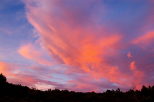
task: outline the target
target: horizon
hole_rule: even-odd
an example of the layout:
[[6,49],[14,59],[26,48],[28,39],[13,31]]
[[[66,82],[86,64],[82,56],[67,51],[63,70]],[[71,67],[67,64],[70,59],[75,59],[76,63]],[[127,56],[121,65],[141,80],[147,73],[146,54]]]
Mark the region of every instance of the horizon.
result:
[[[0,76],[0,80],[2,80],[1,84],[0,85],[5,86],[6,84],[9,85],[17,86],[22,87],[26,87],[30,89],[31,90],[38,90],[43,92],[44,91],[55,91],[53,90],[65,91],[79,93],[94,93],[98,94],[107,92],[108,91],[112,91],[116,92],[116,91],[120,92],[125,93],[133,91],[135,92],[142,91],[146,88],[147,90],[148,88],[151,89],[154,87],[154,85],[148,86],[144,86],[144,85],[140,88],[142,89],[132,89],[124,90],[126,91],[119,89],[121,88],[113,89],[109,89],[101,91],[102,92],[88,91],[83,92],[81,91],[76,91],[65,89],[55,89],[57,88],[53,89],[49,88],[50,89],[43,89],[45,90],[38,89],[35,87],[36,88],[33,87],[25,86],[21,84],[19,84],[9,83],[6,76],[1,73]],[[5,79],[7,80],[4,80]]]
[[123,91],[131,89],[139,90],[143,86],[150,86],[154,85],[154,11],[154,0],[81,0],[1,0],[0,7],[0,73],[3,73],[7,78],[10,83],[18,84],[43,90],[50,89],[64,89],[81,92],[93,91],[100,92],[110,89],[115,89],[119,88]]

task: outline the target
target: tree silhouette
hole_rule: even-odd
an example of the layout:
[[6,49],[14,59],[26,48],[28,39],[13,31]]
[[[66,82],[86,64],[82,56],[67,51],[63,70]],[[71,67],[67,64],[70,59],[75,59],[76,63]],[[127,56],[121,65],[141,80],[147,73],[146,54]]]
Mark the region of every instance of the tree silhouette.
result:
[[2,74],[0,74],[0,84],[3,84],[7,82],[7,81],[6,77]]
[[126,92],[122,92],[119,88],[116,90],[107,90],[107,91],[102,93],[88,92],[87,93],[70,91],[68,90],[61,90],[57,89],[53,90],[50,89],[45,91],[38,90],[33,88],[34,89],[31,89],[26,86],[17,85],[9,83],[7,81],[6,77],[1,74],[0,75],[0,102],[154,102],[154,86],[149,87],[143,86],[141,90],[130,90]]

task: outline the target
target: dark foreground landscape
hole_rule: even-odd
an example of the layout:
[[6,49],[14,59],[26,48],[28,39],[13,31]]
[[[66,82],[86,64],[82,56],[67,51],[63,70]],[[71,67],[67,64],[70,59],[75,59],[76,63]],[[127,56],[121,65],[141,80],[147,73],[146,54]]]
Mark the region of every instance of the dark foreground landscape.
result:
[[31,89],[25,86],[17,85],[12,84],[7,82],[6,77],[1,74],[0,77],[0,102],[154,102],[154,86],[150,87],[151,86],[147,87],[143,86],[141,90],[142,91],[138,91],[130,90],[126,92],[123,92],[119,90],[121,89],[113,90],[107,90],[106,92],[100,93],[89,92],[87,93],[77,92],[65,90],[57,90],[59,89],[52,90],[42,91],[35,89]]

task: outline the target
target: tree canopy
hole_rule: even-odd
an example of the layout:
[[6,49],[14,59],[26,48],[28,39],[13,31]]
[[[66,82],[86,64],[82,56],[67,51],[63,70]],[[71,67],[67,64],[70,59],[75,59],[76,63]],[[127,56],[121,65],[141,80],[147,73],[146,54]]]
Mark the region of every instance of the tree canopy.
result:
[[0,102],[154,102],[154,86],[148,86],[150,87],[143,86],[143,87],[140,91],[136,90],[130,90],[126,92],[122,92],[120,89],[114,90],[108,90],[105,92],[101,93],[89,92],[85,93],[81,92],[77,92],[66,90],[61,90],[57,89],[53,90],[49,89],[50,90],[43,91],[35,89],[32,89],[26,86],[17,85],[6,82],[6,77],[1,74],[0,77]]
[[0,74],[0,84],[2,84],[6,83],[7,79],[6,78],[3,74]]

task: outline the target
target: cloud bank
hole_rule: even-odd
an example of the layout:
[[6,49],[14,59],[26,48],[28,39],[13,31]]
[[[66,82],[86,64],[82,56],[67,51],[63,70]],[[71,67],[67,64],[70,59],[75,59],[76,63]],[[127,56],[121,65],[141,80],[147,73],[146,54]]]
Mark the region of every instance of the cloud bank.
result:
[[[148,76],[146,71],[145,71],[147,67],[141,59],[144,59],[144,56],[140,56],[139,54],[146,54],[148,59],[150,55],[154,53],[149,50],[145,51],[143,47],[151,47],[152,44],[154,44],[152,40],[153,38],[153,32],[149,32],[146,28],[144,31],[145,33],[144,35],[142,28],[145,26],[141,26],[137,28],[138,37],[133,35],[135,31],[137,29],[128,29],[134,31],[129,34],[129,40],[125,41],[128,32],[126,28],[129,24],[123,24],[124,28],[120,26],[120,23],[124,23],[125,20],[120,22],[119,21],[119,25],[113,27],[109,25],[116,23],[114,22],[120,20],[114,16],[108,15],[108,13],[117,12],[115,11],[110,11],[110,8],[106,2],[102,0],[80,0],[76,1],[68,0],[25,0],[27,11],[27,17],[29,21],[39,33],[41,44],[47,49],[49,54],[56,59],[56,61],[69,67],[68,70],[65,70],[65,74],[75,74],[79,73],[85,75],[84,77],[79,76],[68,81],[69,84],[75,86],[74,89],[81,91],[87,90],[88,91],[94,90],[98,91],[104,88],[112,88],[119,87],[125,89],[130,88],[134,88],[138,89],[144,84],[151,84],[151,82],[146,81]],[[112,24],[106,24],[107,19],[106,16],[113,17],[110,23]],[[125,0],[129,3],[137,3],[140,1]],[[152,14],[148,13],[147,17],[142,17],[146,23],[148,22],[146,18]],[[150,61],[154,61],[154,57],[151,56],[149,60],[145,61],[148,63]],[[133,20],[137,20],[133,17],[130,25],[132,25],[139,22],[133,22]],[[148,69],[152,69],[154,65],[153,64]],[[120,11],[123,12],[132,12],[130,8],[130,11]],[[112,0],[111,1],[110,5],[114,5]],[[121,5],[127,3],[123,1]],[[147,8],[153,10],[152,6],[151,8]],[[149,0],[148,3],[152,3]],[[137,14],[136,17],[140,17]]]
[[[143,1],[145,0],[116,0],[77,0],[24,0],[27,18],[30,23],[38,33],[38,41],[41,46],[41,48],[46,50],[45,52],[39,49],[32,43],[21,45],[17,51],[19,55],[28,60],[33,61],[40,65],[27,66],[21,69],[20,70],[21,65],[17,65],[12,68],[17,68],[15,72],[8,70],[10,63],[1,62],[0,70],[4,73],[10,76],[16,76],[12,80],[24,78],[29,80],[21,83],[23,83],[36,88],[45,89],[50,87],[53,88],[67,89],[77,91],[97,91],[99,92],[103,90],[121,88],[122,90],[126,90],[130,88],[140,89],[142,85],[152,85],[154,80],[153,72],[154,74],[154,49],[153,44],[154,46],[153,38],[154,40],[153,15],[154,8],[153,6],[154,2],[151,0]],[[47,54],[50,59],[45,57]]]

